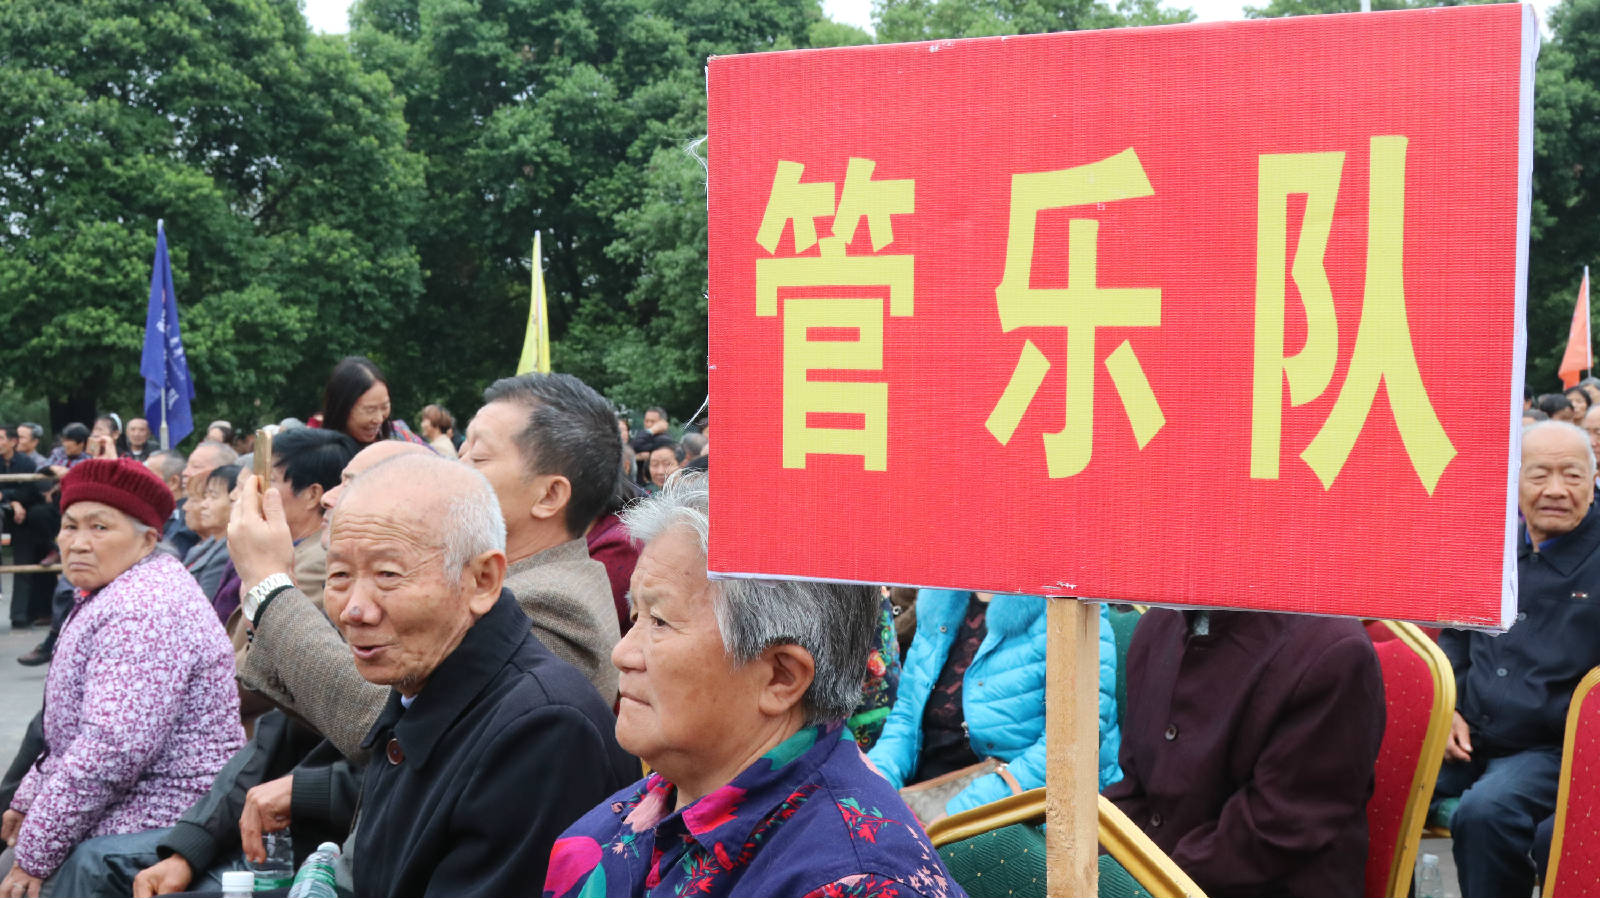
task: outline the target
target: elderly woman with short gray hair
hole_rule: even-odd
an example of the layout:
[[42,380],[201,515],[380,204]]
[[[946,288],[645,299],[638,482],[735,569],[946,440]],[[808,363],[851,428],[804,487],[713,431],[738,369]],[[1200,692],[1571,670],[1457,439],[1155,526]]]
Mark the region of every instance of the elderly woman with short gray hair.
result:
[[643,547],[629,591],[638,618],[611,655],[621,674],[617,740],[655,771],[606,800],[566,831],[553,848],[545,895],[737,894],[950,896],[963,894],[892,787],[868,765],[843,722],[857,704],[879,609],[876,589],[857,585],[752,579],[712,581],[708,578],[709,498],[705,475],[680,471],[655,495],[625,510],[623,520]]

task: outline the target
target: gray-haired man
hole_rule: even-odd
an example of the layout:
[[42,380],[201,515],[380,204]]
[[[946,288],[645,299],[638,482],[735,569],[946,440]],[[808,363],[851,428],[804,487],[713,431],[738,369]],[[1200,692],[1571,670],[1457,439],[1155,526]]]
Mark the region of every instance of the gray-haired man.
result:
[[[375,755],[365,774],[349,856],[356,895],[517,894],[542,881],[552,846],[559,832],[638,769],[611,735],[611,714],[584,678],[535,639],[514,597],[502,587],[506,565],[504,525],[495,495],[482,475],[444,459],[404,455],[379,464],[346,487],[330,523],[325,602],[363,679],[388,689],[387,705],[363,743]],[[245,505],[260,499],[246,491]]]

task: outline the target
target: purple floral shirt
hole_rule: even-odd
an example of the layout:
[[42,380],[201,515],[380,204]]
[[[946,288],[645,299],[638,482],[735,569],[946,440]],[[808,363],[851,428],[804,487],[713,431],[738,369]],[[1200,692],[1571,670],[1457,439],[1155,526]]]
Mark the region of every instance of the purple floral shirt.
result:
[[935,898],[964,895],[893,788],[867,764],[850,731],[839,724],[801,729],[727,784],[676,812],[674,785],[655,773],[612,796],[569,828],[553,846],[544,892],[545,896],[714,896],[739,895]]
[[26,814],[16,846],[16,861],[26,873],[42,878],[51,876],[76,844],[87,838],[169,827],[208,790],[224,763],[244,744],[231,644],[205,596],[179,560],[156,551],[94,594],[80,593],[62,629],[47,679],[44,723],[45,754],[23,780],[10,806]]

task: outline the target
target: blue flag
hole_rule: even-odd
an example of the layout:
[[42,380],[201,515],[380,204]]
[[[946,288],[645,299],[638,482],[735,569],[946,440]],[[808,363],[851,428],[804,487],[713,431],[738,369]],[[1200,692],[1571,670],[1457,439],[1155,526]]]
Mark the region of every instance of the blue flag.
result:
[[[145,337],[140,370],[146,381],[145,396],[145,413],[151,428],[159,434],[162,448],[166,449],[178,443],[194,430],[190,402],[195,395],[180,334],[178,314],[164,228],[158,220],[157,241],[150,286]],[[164,422],[166,431],[160,431]]]

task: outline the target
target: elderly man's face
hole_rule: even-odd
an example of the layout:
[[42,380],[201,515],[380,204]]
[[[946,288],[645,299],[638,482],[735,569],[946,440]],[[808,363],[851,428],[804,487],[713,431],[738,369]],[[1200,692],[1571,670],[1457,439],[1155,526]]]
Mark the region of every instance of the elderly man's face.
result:
[[622,747],[662,770],[715,767],[732,731],[739,734],[764,681],[758,664],[735,667],[727,656],[713,610],[713,587],[707,578],[705,562],[694,536],[684,528],[673,528],[644,546],[631,580],[630,591],[638,619],[612,652],[612,662],[620,671],[620,699],[616,736]]
[[147,421],[142,418],[133,418],[128,422],[125,433],[131,445],[136,446],[142,446],[149,440],[150,430]]
[[394,687],[408,697],[420,691],[433,671],[457,646],[475,619],[469,603],[468,581],[463,570],[446,570],[439,524],[443,517],[443,502],[429,500],[429,485],[394,484],[392,488],[375,488],[346,493],[331,524],[324,605],[351,648],[359,674],[372,683]]
[[1531,431],[1524,437],[1519,488],[1521,509],[1531,537],[1537,542],[1569,532],[1577,527],[1587,512],[1594,495],[1594,471],[1589,461],[1587,448],[1579,435],[1565,428],[1543,428]]
[[186,496],[192,501],[197,500],[203,495],[206,479],[213,470],[220,466],[220,456],[216,448],[209,446],[200,446],[192,452],[182,473],[182,481]]
[[677,459],[675,450],[667,447],[661,447],[652,451],[649,460],[649,471],[652,482],[658,487],[662,487],[669,476],[681,467]]

